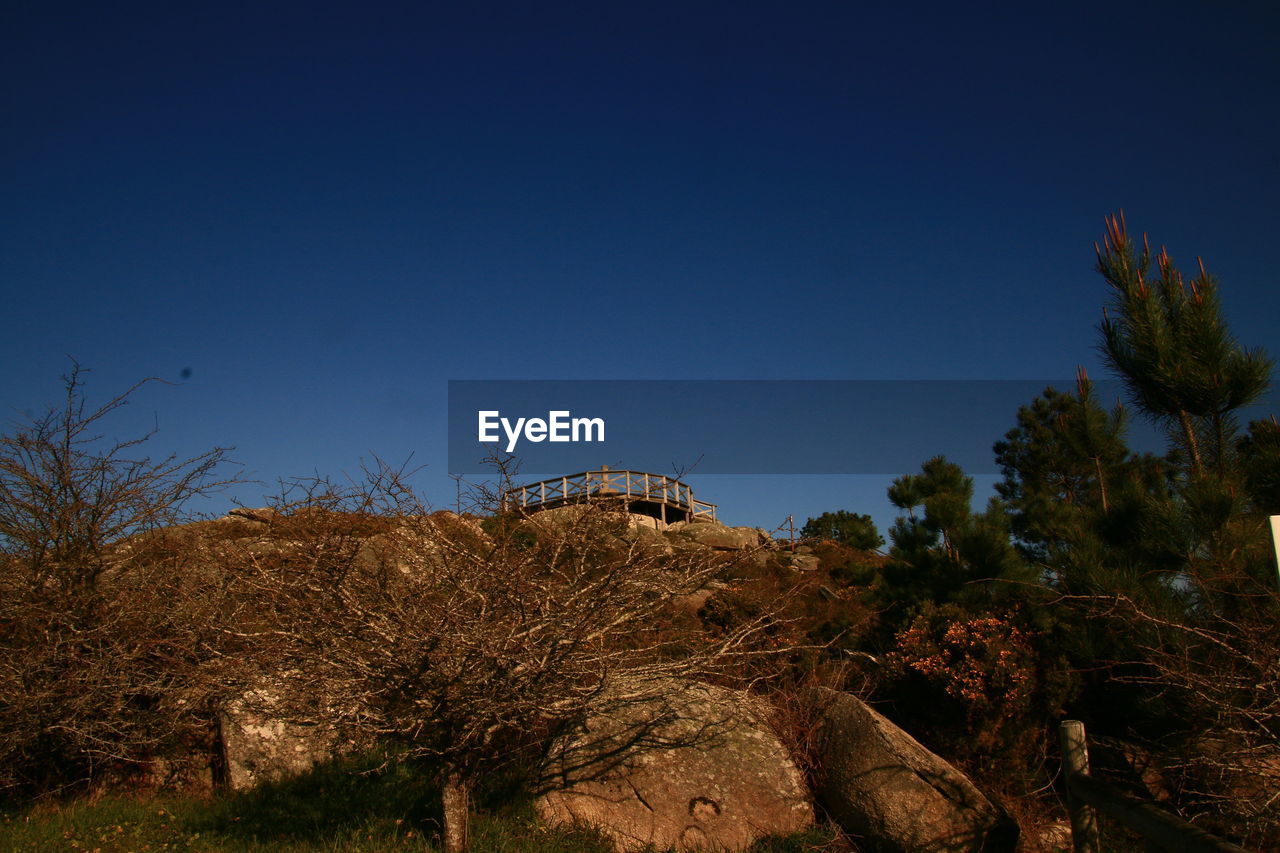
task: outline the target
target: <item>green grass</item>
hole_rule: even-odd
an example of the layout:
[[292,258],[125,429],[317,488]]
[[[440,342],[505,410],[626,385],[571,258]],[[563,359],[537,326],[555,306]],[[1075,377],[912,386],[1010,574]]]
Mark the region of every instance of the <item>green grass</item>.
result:
[[[130,851],[209,851],[213,853],[296,853],[315,851],[370,853],[377,851],[437,851],[440,820],[437,791],[429,772],[416,772],[412,765],[393,764],[380,769],[374,759],[326,765],[291,780],[263,785],[249,792],[206,798],[188,796],[106,797],[0,813],[0,851],[84,851],[102,853]],[[537,822],[530,799],[519,792],[518,778],[502,779],[478,794],[472,824],[473,850],[477,853],[608,853],[612,849],[594,829],[548,829]],[[832,835],[819,829],[788,838],[763,840],[753,847],[753,853],[800,853],[825,847]]]

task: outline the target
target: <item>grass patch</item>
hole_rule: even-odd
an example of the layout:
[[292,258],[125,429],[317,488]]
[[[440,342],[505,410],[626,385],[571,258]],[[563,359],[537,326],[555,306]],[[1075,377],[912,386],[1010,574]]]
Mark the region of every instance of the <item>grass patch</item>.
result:
[[[371,756],[358,760],[327,763],[290,779],[263,784],[251,790],[213,799],[193,817],[190,825],[205,836],[227,841],[230,850],[278,850],[303,849],[389,849],[384,845],[418,841],[418,846],[437,833],[441,822],[438,804],[439,793],[430,772],[415,772],[415,766],[401,762],[383,763],[379,756]],[[377,841],[379,846],[359,844]]]
[[[144,797],[110,796],[0,813],[0,851],[83,851],[87,853],[123,853],[129,851],[208,851],[212,853],[303,853],[307,851],[370,853],[385,851],[437,851],[441,821],[436,786],[430,769],[368,757],[357,761],[333,762],[289,780],[265,784],[251,791],[215,797],[152,796]],[[513,779],[500,779],[476,795],[477,811],[472,820],[473,850],[477,853],[610,853],[612,848],[598,832],[589,828],[549,829],[537,821],[532,802]],[[817,829],[794,836],[761,840],[751,853],[798,853],[831,848],[832,833]]]

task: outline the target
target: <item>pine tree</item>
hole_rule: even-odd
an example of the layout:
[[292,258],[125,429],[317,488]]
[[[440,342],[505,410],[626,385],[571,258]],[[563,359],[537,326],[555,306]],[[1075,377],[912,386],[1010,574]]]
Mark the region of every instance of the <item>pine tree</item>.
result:
[[1259,420],[1250,423],[1246,436],[1242,438],[1237,447],[1245,474],[1246,483],[1252,505],[1259,514],[1268,516],[1280,514],[1280,424],[1273,415],[1270,420]]
[[1145,234],[1140,252],[1129,238],[1122,213],[1106,219],[1107,230],[1102,247],[1095,246],[1098,270],[1112,290],[1112,301],[1100,326],[1103,352],[1109,364],[1123,380],[1134,403],[1155,421],[1171,425],[1188,457],[1193,479],[1210,472],[1224,477],[1230,465],[1235,411],[1257,400],[1267,388],[1273,364],[1260,349],[1244,350],[1230,333],[1222,314],[1216,281],[1199,262],[1199,275],[1189,281],[1177,270],[1164,247],[1153,256]]
[[1133,455],[1124,440],[1126,419],[1122,405],[1108,410],[1099,405],[1086,372],[1080,369],[1075,394],[1050,388],[1017,413],[1017,426],[993,447],[1004,478],[995,488],[1006,505],[1010,524],[1022,554],[1042,567],[1048,580],[1061,589],[1079,592],[1114,586],[1122,574],[1140,577],[1152,570],[1177,564],[1179,552],[1170,550],[1159,510],[1169,502],[1164,461],[1146,454]]
[[[1120,586],[1092,595],[1090,617],[1104,620],[1136,650],[1117,671],[1132,687],[1154,687],[1146,698],[1165,707],[1163,719],[1153,717],[1148,724],[1180,750],[1162,756],[1182,773],[1182,808],[1196,809],[1210,803],[1209,821],[1228,818],[1219,828],[1271,850],[1280,839],[1273,794],[1280,775],[1253,757],[1280,749],[1280,669],[1275,630],[1280,604],[1265,516],[1280,505],[1280,428],[1272,421],[1254,421],[1243,439],[1236,436],[1237,411],[1258,400],[1267,388],[1273,363],[1260,349],[1244,349],[1227,330],[1215,281],[1200,263],[1198,276],[1185,280],[1163,248],[1153,255],[1144,236],[1140,251],[1129,239],[1122,216],[1109,217],[1103,246],[1097,250],[1098,267],[1113,295],[1100,327],[1102,352],[1142,412],[1167,428],[1173,449],[1168,457],[1176,472],[1165,495],[1155,491],[1135,501],[1154,540],[1164,540],[1176,559],[1148,574],[1163,578],[1165,596],[1138,597]],[[1125,552],[1109,548],[1106,559],[1116,563]],[[1267,794],[1253,797],[1249,784]]]
[[979,606],[1011,595],[1015,587],[982,582],[996,580],[1033,581],[1034,573],[1012,546],[1006,511],[997,501],[983,513],[974,513],[971,504],[974,492],[973,480],[959,466],[940,455],[923,463],[920,474],[906,475],[895,480],[887,492],[892,503],[909,514],[898,518],[890,532],[890,560],[883,573],[882,604],[900,609],[900,615],[906,615],[925,602],[969,602]]

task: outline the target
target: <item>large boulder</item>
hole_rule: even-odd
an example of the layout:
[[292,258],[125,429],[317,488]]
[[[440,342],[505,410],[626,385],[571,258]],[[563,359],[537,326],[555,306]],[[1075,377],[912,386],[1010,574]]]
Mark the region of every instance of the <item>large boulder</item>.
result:
[[991,803],[959,770],[922,746],[915,739],[854,696],[820,688],[811,694],[818,711],[819,759],[823,778],[820,794],[829,813],[850,833],[863,839],[872,849],[905,853],[960,853],[964,851],[1013,851],[1018,838],[1018,827],[1001,809]]
[[746,527],[729,527],[717,522],[702,520],[687,522],[676,522],[668,525],[667,531],[669,538],[686,541],[717,550],[747,550],[757,547],[760,543],[760,533],[756,528]]
[[676,612],[691,616],[697,616],[711,598],[718,593],[727,589],[728,585],[722,581],[714,580],[709,582],[703,588],[688,594],[676,596],[672,601],[673,608]]
[[602,537],[603,542],[610,542],[621,548],[638,546],[648,553],[671,554],[675,549],[662,532],[666,526],[663,522],[645,515],[628,513],[603,508],[599,505],[582,503],[542,510],[531,513],[519,522],[519,529],[538,537]]
[[262,782],[285,778],[302,773],[333,756],[338,742],[332,731],[321,723],[304,723],[285,719],[279,708],[279,700],[267,689],[258,689],[230,704],[220,720],[222,744],[226,763],[227,781],[230,787],[237,790],[252,788]]
[[766,707],[747,694],[702,684],[673,683],[661,698],[641,690],[647,698],[619,704],[608,701],[609,712],[596,714],[554,744],[545,763],[544,778],[549,789],[536,802],[542,820],[553,825],[588,823],[601,829],[621,852],[639,850],[651,845],[658,850],[743,850],[763,835],[796,833],[813,823],[813,809],[803,778],[784,747],[765,723]]
[[668,540],[659,529],[644,522],[651,521],[657,524],[662,522],[640,515],[627,515],[628,529],[620,534],[620,538],[626,543],[639,545],[649,552],[655,552],[670,554],[674,552],[674,548]]

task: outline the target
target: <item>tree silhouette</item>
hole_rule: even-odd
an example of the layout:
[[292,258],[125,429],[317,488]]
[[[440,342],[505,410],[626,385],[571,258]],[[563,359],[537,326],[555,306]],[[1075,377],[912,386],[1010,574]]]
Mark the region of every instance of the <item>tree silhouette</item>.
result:
[[1199,477],[1207,471],[1222,474],[1226,468],[1235,426],[1231,413],[1257,400],[1267,387],[1273,363],[1259,350],[1244,350],[1230,333],[1222,314],[1216,281],[1199,263],[1199,275],[1189,281],[1177,270],[1164,247],[1153,255],[1145,234],[1140,251],[1130,239],[1122,213],[1108,217],[1102,247],[1096,246],[1097,268],[1111,289],[1112,299],[1101,323],[1102,350],[1109,364],[1124,382],[1135,405],[1158,422],[1176,425],[1181,444],[1189,456],[1192,477]]
[[884,544],[884,540],[879,533],[870,515],[853,513],[845,510],[826,512],[815,518],[808,518],[802,530],[802,536],[806,538],[829,539],[862,550],[875,550]]

